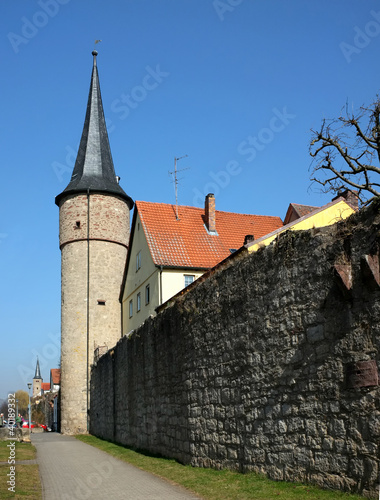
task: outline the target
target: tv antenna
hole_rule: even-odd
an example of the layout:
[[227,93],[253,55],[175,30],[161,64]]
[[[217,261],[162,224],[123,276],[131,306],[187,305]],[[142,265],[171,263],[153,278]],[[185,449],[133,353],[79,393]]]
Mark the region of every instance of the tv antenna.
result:
[[174,158],[174,171],[170,172],[169,170],[169,175],[172,175],[174,178],[173,183],[174,181],[175,189],[176,210],[176,220],[179,220],[178,209],[178,186],[179,180],[177,176],[178,172],[181,172],[185,170],[188,170],[190,168],[185,168],[178,170],[177,167],[177,162],[182,159],[188,157],[188,155],[184,155],[184,156]]

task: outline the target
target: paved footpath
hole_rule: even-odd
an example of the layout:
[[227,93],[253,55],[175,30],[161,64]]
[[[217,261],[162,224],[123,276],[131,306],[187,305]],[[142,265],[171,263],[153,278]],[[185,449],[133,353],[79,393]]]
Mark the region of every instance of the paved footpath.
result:
[[200,500],[197,496],[178,486],[173,485],[166,481],[115,458],[100,450],[84,443],[72,437],[54,433],[32,433],[31,439],[37,450],[37,462],[39,466],[44,500],[119,500]]

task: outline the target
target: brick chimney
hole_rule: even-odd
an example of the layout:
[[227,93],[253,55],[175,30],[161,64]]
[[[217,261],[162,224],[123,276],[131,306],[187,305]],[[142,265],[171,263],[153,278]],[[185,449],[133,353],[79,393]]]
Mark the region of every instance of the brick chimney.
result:
[[205,198],[205,223],[207,228],[209,232],[216,232],[215,213],[215,197],[213,193],[209,193]]
[[339,196],[345,199],[348,205],[350,205],[353,209],[357,211],[358,209],[358,202],[359,200],[357,191],[352,191],[348,189],[346,189],[346,190],[338,192],[336,197],[334,197],[332,201],[336,200]]

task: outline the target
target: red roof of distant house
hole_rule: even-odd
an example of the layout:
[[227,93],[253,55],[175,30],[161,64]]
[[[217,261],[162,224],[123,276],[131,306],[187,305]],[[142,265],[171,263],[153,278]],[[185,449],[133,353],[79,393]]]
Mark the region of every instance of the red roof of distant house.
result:
[[49,391],[50,389],[50,383],[43,383],[42,381],[41,385],[41,389],[44,391]]
[[278,217],[272,216],[250,215],[219,211],[215,210],[216,234],[210,234],[205,227],[204,209],[186,206],[178,206],[179,221],[176,217],[176,205],[168,204],[136,201],[136,205],[153,260],[156,265],[172,267],[207,269],[211,268],[231,254],[231,250],[240,248],[244,243],[245,235],[254,235],[255,239],[265,235],[282,226],[284,222]]
[[319,207],[304,205],[299,204],[291,203],[288,208],[286,216],[284,221],[284,225],[285,225],[314,211],[318,209]]
[[60,385],[61,372],[60,369],[51,369],[51,379],[53,384],[56,385]]

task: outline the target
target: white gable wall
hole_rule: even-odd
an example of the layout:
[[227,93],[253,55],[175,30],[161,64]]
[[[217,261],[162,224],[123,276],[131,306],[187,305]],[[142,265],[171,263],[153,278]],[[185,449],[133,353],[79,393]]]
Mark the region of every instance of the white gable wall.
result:
[[[203,274],[204,271],[187,269],[170,269],[157,267],[154,263],[152,258],[142,225],[139,214],[137,214],[134,230],[132,246],[129,251],[131,252],[127,277],[124,289],[122,304],[122,328],[123,335],[128,334],[139,326],[151,315],[155,315],[155,309],[162,303],[169,299],[185,287],[185,275],[191,275],[196,279]],[[148,305],[146,302],[146,288],[149,284],[150,298]],[[141,258],[141,267],[137,270],[137,256],[140,251]],[[140,311],[137,310],[138,294],[140,294]],[[133,313],[130,318],[130,301],[132,301]]]
[[166,301],[176,294],[185,287],[185,275],[194,276],[194,280],[200,277],[205,271],[194,270],[190,269],[164,269],[162,273],[162,303]]
[[[151,314],[155,314],[155,309],[159,304],[159,271],[153,262],[145,236],[139,214],[137,214],[134,230],[132,247],[128,250],[131,252],[129,266],[123,296],[122,310],[123,318],[123,335],[127,334],[145,321]],[[150,291],[150,302],[146,305],[145,294],[147,285],[149,285]],[[140,293],[141,299],[141,310],[137,312],[137,294]],[[141,267],[137,270],[137,254],[141,251]],[[129,306],[131,299],[133,304],[133,314],[130,319]]]

